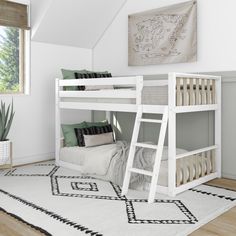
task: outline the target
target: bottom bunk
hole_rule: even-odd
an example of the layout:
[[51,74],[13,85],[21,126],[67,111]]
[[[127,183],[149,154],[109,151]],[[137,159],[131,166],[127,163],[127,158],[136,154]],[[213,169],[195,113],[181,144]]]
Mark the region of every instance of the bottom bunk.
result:
[[[122,186],[126,167],[129,150],[129,145],[124,141],[118,141],[115,143],[92,147],[80,147],[76,146],[72,147],[64,147],[60,149],[60,155],[58,165],[69,168],[78,170],[83,174],[92,176],[103,180],[110,181]],[[214,172],[215,167],[214,156],[214,150],[188,156],[176,160],[176,187],[177,192],[182,192],[179,190],[190,188],[192,184],[197,182],[202,183],[209,179],[216,178],[217,176]],[[137,168],[152,171],[155,155],[155,151],[139,147],[136,151],[134,162],[134,167]],[[164,146],[158,182],[160,192],[168,193],[168,147]],[[130,185],[130,188],[142,190],[148,190],[151,177],[143,175],[132,173]],[[189,151],[182,149],[177,149],[176,151],[177,155],[186,155]]]

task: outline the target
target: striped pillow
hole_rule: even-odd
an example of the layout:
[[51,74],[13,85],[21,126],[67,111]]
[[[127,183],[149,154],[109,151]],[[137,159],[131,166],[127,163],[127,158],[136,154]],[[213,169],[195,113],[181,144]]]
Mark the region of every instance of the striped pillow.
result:
[[95,133],[95,129],[94,129],[95,127],[91,127],[87,128],[77,128],[73,129],[75,130],[75,133],[77,138],[78,146],[83,147],[81,146],[85,146],[84,137],[84,135],[92,135],[97,133]]
[[101,134],[106,133],[113,132],[113,130],[111,124],[107,124],[109,125],[99,126],[95,126],[94,129],[95,134]]

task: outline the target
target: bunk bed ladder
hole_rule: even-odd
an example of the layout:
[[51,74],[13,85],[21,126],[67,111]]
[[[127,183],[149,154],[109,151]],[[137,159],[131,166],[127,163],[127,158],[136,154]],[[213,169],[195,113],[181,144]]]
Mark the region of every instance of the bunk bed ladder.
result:
[[[162,114],[162,118],[161,120],[151,119],[143,119],[142,116],[143,112],[142,107],[142,105],[140,105],[137,112],[135,122],[134,129],[131,142],[129,155],[128,157],[125,175],[122,190],[122,195],[126,195],[128,191],[130,181],[131,173],[136,173],[151,176],[151,182],[148,200],[148,203],[153,203],[154,201],[159,173],[164,143],[167,126],[168,120],[168,107],[165,108]],[[149,171],[135,168],[133,168],[133,163],[135,155],[136,147],[140,147],[154,149],[156,150],[155,161],[154,160],[153,172]],[[144,143],[137,143],[138,139],[141,122],[156,123],[160,123],[161,125],[159,136],[158,143],[157,145],[153,145]]]

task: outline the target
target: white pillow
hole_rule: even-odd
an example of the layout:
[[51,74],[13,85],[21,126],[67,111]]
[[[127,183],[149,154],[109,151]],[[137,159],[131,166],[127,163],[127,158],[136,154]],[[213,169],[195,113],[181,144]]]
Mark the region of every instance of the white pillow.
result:
[[93,135],[84,135],[85,148],[86,147],[98,146],[100,145],[109,144],[114,142],[113,136],[113,132],[108,132],[110,133],[105,133]]

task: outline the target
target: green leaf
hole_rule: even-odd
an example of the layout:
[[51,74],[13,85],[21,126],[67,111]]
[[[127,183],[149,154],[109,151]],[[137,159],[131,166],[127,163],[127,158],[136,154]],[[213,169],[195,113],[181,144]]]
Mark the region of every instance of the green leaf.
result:
[[13,101],[12,99],[12,103],[8,105],[7,110],[6,109],[6,104],[1,101],[0,118],[0,141],[3,141],[7,139],[7,136],[10,130],[15,113],[13,110]]

